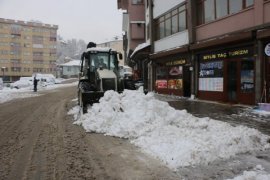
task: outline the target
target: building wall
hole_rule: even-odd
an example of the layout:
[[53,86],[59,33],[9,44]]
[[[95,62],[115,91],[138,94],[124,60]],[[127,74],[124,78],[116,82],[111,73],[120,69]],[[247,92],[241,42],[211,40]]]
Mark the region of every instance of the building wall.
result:
[[264,22],[265,23],[270,23],[270,1],[266,1],[268,2],[264,2],[264,7],[262,8],[264,8],[263,12],[264,16],[263,14]]
[[201,25],[196,28],[196,35],[197,41],[210,38],[213,37],[236,31],[243,29],[249,28],[255,25],[254,7],[247,9],[240,12],[236,14],[230,15],[215,21],[205,24]]
[[196,27],[196,35],[197,41],[199,41],[210,38],[215,37],[234,32],[239,31],[261,25],[265,23],[269,23],[270,21],[270,1],[256,0],[255,0],[254,5],[239,12],[234,14],[228,15],[219,19],[213,21]]
[[6,67],[4,75],[5,75],[5,81],[13,81],[18,79],[22,76],[32,76],[33,73],[55,73],[56,51],[56,42],[57,32],[58,26],[54,25],[45,24],[30,22],[19,21],[4,19],[0,18],[0,67]]
[[126,54],[128,55],[130,51],[133,51],[137,46],[145,41],[145,5],[144,3],[140,4],[132,4],[132,0],[119,0],[118,3],[118,9],[126,10],[126,12],[122,14],[124,15],[123,20],[126,22],[123,22],[123,30],[125,31],[127,40],[128,40],[125,48],[126,50]]
[[171,49],[182,46],[188,44],[189,40],[188,37],[188,31],[186,30],[170,36],[154,42],[154,51],[155,53],[166,50]]

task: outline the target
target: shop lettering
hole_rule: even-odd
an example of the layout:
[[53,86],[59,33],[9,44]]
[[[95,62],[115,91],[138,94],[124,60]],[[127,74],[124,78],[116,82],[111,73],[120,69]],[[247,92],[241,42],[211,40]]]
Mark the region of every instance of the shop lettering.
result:
[[204,60],[208,60],[223,59],[230,57],[235,57],[239,56],[248,55],[250,53],[249,49],[241,49],[239,50],[234,50],[227,52],[216,53],[203,55],[202,58]]
[[213,54],[205,55],[203,56],[203,60],[210,60],[220,58],[218,59],[225,58],[227,57],[227,53],[216,53],[218,54]]
[[239,50],[235,51],[229,52],[230,57],[239,56],[248,54],[250,52],[247,50]]
[[166,66],[181,65],[182,65],[186,63],[186,60],[182,59],[183,60],[171,61],[166,63]]

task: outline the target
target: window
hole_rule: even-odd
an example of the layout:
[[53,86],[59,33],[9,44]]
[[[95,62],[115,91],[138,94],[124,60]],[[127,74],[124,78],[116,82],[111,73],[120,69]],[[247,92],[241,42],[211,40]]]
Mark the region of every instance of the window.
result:
[[179,31],[182,31],[186,29],[187,28],[186,23],[186,13],[185,6],[181,6],[178,10],[179,10]]
[[157,37],[155,38],[158,40],[176,33],[177,33],[187,29],[186,20],[186,7],[187,6],[183,5],[179,7],[178,7],[167,13],[155,20],[156,30]]
[[246,7],[252,6],[254,4],[254,0],[246,0],[245,3],[246,3],[245,6]]
[[215,19],[215,13],[214,0],[206,0],[204,5],[205,9],[204,17],[205,21],[206,22],[207,22],[211,21]]
[[220,18],[221,18],[230,14],[233,14],[238,12],[253,5],[254,5],[254,0],[199,0],[197,4],[197,21],[198,25],[213,21],[214,20]]
[[171,23],[171,15],[169,12],[165,17],[165,36],[167,36],[171,35],[171,28],[172,30]]
[[143,4],[143,1],[145,0],[132,0],[132,4],[134,5],[139,4]]
[[251,58],[251,60],[246,60],[241,62],[241,92],[246,93],[254,92],[254,63]]
[[229,6],[230,14],[236,13],[240,11],[242,9],[243,5],[243,4],[242,0],[230,0],[229,2]]
[[228,1],[224,0],[226,1],[222,0],[216,0],[216,14],[217,18],[218,18],[228,15]]

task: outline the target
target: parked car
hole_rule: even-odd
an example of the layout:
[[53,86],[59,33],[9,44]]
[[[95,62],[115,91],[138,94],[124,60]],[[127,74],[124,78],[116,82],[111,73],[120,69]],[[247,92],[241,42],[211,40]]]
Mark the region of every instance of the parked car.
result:
[[0,89],[1,91],[4,87],[4,83],[2,78],[0,78]]
[[12,83],[10,85],[11,88],[15,88],[18,89],[32,86],[33,84],[33,78],[31,77],[21,77],[19,80]]

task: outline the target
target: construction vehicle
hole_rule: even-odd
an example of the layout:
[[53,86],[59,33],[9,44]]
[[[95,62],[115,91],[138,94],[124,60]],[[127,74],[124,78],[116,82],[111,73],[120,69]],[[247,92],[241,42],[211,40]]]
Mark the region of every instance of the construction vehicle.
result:
[[103,97],[104,93],[109,90],[113,90],[121,93],[125,89],[129,89],[134,90],[135,86],[132,80],[121,77],[119,72],[118,59],[122,59],[122,54],[111,49],[107,48],[95,47],[95,43],[94,45],[90,47],[82,54],[81,59],[81,68],[79,77],[78,92],[78,102],[84,114],[85,112],[86,114],[88,106],[98,102],[101,97]]

